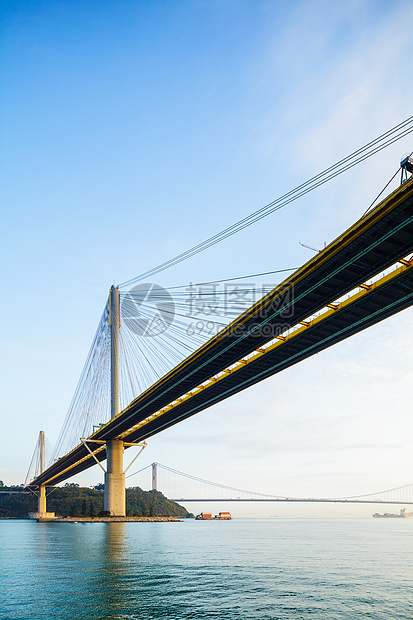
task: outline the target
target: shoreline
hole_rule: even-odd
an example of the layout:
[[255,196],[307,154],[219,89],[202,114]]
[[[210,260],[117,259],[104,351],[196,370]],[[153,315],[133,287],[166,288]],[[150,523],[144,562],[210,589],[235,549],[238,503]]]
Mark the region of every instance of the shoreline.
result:
[[46,522],[53,523],[51,522],[66,523],[86,523],[109,522],[182,522],[186,517],[169,517],[167,516],[163,517],[159,516],[155,517],[135,517],[127,516],[125,517],[63,517],[47,518],[31,519],[27,517],[0,517],[0,521],[4,520],[11,521],[28,521]]
[[147,517],[135,517],[127,516],[123,517],[119,516],[120,517],[93,517],[95,518],[87,517],[57,517],[53,519],[38,519],[38,522],[74,523],[96,523],[125,522],[181,522],[184,518],[166,516],[162,517],[161,516]]

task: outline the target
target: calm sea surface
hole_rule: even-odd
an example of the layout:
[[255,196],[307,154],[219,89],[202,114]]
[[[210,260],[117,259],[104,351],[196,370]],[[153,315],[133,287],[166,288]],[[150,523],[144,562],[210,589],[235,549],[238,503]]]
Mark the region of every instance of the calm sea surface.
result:
[[270,519],[266,520],[239,519],[228,522],[197,522],[190,520],[179,523],[41,524],[25,521],[0,521],[0,618],[25,620],[38,619],[72,620],[85,619],[113,620],[134,619],[281,619],[378,619],[389,620],[413,618],[413,574],[412,561],[413,519],[361,520]]

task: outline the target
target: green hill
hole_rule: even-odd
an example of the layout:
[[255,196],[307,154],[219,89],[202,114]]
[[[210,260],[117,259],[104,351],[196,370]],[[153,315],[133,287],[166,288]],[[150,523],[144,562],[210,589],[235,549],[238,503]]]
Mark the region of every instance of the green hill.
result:
[[[103,511],[103,485],[98,485],[94,488],[85,488],[69,483],[62,487],[55,487],[48,490],[47,503],[47,510],[61,517],[70,516],[76,517],[85,516],[96,516]],[[165,516],[186,517],[188,513],[185,508],[167,498],[158,491],[144,491],[138,487],[126,488],[126,512],[128,516]],[[3,492],[0,496],[0,518],[26,518],[29,512],[35,512],[37,508],[37,497],[32,493],[5,494]],[[21,490],[21,487],[8,487],[2,486],[1,491],[14,490]]]

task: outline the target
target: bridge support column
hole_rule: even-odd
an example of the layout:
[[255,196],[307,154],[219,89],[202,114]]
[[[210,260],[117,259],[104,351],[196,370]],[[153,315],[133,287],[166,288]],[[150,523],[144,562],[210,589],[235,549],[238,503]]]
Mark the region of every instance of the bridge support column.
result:
[[46,489],[44,485],[39,486],[38,503],[38,512],[39,514],[43,514],[47,512],[46,507]]
[[[125,516],[126,510],[125,475],[123,471],[123,459],[124,445],[122,440],[117,439],[113,439],[106,442],[107,464],[107,471],[105,475],[104,509],[110,512],[111,516]],[[109,320],[111,332],[111,419],[115,418],[120,410],[119,387],[119,345],[120,323],[120,297],[119,288],[112,286],[110,291],[109,300]]]
[[125,475],[123,471],[123,456],[124,448],[123,441],[115,439],[106,442],[107,460],[107,471],[105,475],[104,506],[104,510],[110,511],[112,516],[125,516],[126,510]]
[[[45,520],[43,521],[51,520],[55,518],[55,513],[48,513],[46,505],[46,489],[45,485],[40,485],[38,488],[38,511],[33,513],[31,511],[28,516],[39,521]],[[38,448],[38,454],[40,466],[40,473],[43,473],[45,466],[45,438],[44,431],[39,431]]]
[[29,512],[28,514],[29,518],[34,519],[38,521],[50,521],[55,519],[55,512],[47,512],[46,503],[46,488],[44,485],[40,485],[38,489],[38,512]]
[[[39,436],[40,463],[40,472],[43,473],[45,466],[45,436],[44,431],[40,431]],[[46,513],[46,489],[44,485],[39,486],[38,503],[38,513]]]

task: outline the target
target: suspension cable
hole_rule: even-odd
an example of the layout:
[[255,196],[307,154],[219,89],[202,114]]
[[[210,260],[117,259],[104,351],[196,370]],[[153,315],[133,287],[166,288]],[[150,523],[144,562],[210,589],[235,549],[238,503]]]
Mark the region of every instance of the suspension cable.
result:
[[247,216],[209,238],[167,261],[139,275],[120,284],[120,287],[128,286],[150,276],[154,275],[171,267],[199,253],[233,235],[299,198],[372,156],[409,134],[413,132],[413,115],[386,132],[305,182]]

